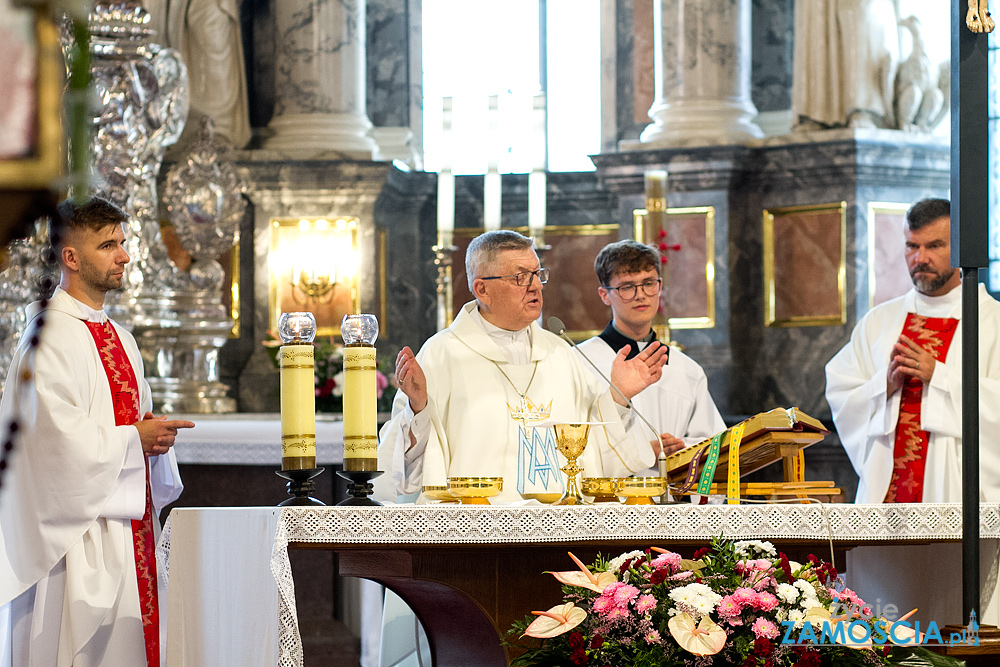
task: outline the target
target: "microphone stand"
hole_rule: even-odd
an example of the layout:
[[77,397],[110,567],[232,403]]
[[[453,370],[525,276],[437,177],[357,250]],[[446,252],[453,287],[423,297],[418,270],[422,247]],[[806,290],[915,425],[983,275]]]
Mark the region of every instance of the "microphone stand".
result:
[[[558,318],[553,316],[548,319],[548,328],[568,342],[608,384],[626,403],[628,408],[648,427],[653,434],[655,439],[659,440],[660,436],[658,430],[640,413],[636,409],[630,399],[626,397],[620,389],[614,385],[611,381],[566,333],[565,324]],[[666,456],[663,452],[662,447],[657,459],[658,475],[667,480]],[[675,503],[670,495],[669,487],[660,498],[660,504]]]

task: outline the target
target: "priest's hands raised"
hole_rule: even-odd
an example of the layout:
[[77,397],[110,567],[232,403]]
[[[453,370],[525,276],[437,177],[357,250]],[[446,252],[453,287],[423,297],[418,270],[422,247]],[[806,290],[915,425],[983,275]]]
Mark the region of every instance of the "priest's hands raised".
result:
[[900,388],[908,377],[914,377],[921,380],[925,384],[930,382],[937,362],[931,353],[906,336],[901,335],[893,348],[887,374],[887,394],[891,395]]
[[174,444],[178,429],[185,428],[193,428],[195,423],[185,420],[169,420],[164,416],[156,417],[150,412],[146,412],[141,421],[134,424],[139,433],[143,451],[148,456],[164,455]]
[[410,347],[404,347],[397,356],[395,368],[395,373],[397,384],[402,392],[408,397],[410,406],[414,414],[418,413],[426,407],[428,399],[426,378]]
[[[632,359],[625,358],[629,350],[628,346],[622,348],[618,353],[612,364],[611,382],[629,399],[661,378],[662,367],[667,361],[667,348],[658,341],[654,341]],[[612,396],[617,403],[624,406],[628,403],[616,392],[612,391]]]

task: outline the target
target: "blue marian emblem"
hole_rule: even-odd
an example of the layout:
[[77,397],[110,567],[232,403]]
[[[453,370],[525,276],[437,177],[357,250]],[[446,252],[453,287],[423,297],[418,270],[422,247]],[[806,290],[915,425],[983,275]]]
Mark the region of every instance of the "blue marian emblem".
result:
[[519,436],[518,453],[518,470],[517,489],[519,493],[542,491],[553,493],[564,491],[560,473],[555,439],[553,431],[550,427],[523,427],[518,429]]

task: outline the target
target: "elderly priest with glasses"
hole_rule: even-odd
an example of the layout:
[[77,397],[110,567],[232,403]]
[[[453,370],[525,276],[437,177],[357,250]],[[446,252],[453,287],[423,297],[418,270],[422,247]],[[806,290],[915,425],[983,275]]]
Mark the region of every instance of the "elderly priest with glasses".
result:
[[[541,267],[532,240],[508,229],[483,233],[470,243],[466,256],[467,279],[475,300],[463,306],[452,324],[428,340],[417,355],[405,347],[396,358],[396,376],[399,387],[390,420],[381,430],[379,455],[380,469],[390,472],[396,494],[415,494],[425,486],[446,486],[450,477],[504,477],[500,502],[521,500],[522,495],[561,494],[565,487],[550,423],[585,421],[606,422],[591,430],[590,443],[580,460],[587,476],[623,476],[641,468],[647,443],[632,440],[627,431],[633,419],[625,400],[585,368],[578,352],[556,335],[538,326],[543,304],[542,291],[550,273]],[[630,399],[660,378],[666,348],[654,343],[629,360],[624,349],[613,359],[611,381]]]

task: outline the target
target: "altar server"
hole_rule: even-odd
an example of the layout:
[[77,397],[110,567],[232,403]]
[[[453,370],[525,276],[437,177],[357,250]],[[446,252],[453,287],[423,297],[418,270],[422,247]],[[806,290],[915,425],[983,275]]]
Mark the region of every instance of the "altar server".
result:
[[[651,324],[659,306],[662,281],[660,275],[660,254],[653,248],[633,240],[623,240],[606,246],[599,252],[594,265],[599,281],[598,296],[612,311],[612,320],[601,334],[580,344],[580,348],[606,376],[610,373],[612,362],[623,348],[629,359],[657,340]],[[668,455],[690,445],[696,444],[727,428],[709,392],[706,374],[698,363],[678,349],[669,349],[669,358],[658,381],[635,396],[632,401],[635,409],[660,431],[654,434],[640,419],[633,420],[633,435],[636,440],[649,442],[651,447],[642,449],[642,466],[648,470],[638,471],[640,475],[657,475],[656,460],[661,450]]]
[[15,419],[19,429],[0,491],[0,604],[8,622],[0,636],[1,660],[18,667],[152,666],[161,664],[157,572],[154,549],[158,509],[177,498],[182,488],[172,447],[178,429],[195,426],[189,421],[156,418],[149,412],[151,397],[134,337],[108,318],[103,309],[106,292],[121,287],[128,255],[124,247],[126,214],[112,203],[98,198],[63,202],[50,225],[50,238],[61,270],[60,284],[50,301],[28,305],[28,323],[9,370],[0,407],[3,429]]
[[[944,199],[925,199],[910,206],[904,226],[906,262],[914,287],[904,295],[874,308],[857,323],[848,344],[826,364],[827,396],[841,441],[860,479],[855,502],[864,503],[899,502],[961,502],[961,387],[961,324],[962,306],[961,273],[950,265],[950,203]],[[980,334],[980,494],[985,501],[1000,502],[1000,306],[979,284]]]
[[[541,267],[530,239],[508,229],[483,233],[470,243],[466,256],[467,281],[476,300],[463,306],[452,325],[429,339],[416,356],[405,347],[396,358],[396,376],[400,389],[394,402],[392,418],[381,430],[380,469],[391,471],[396,493],[413,494],[426,485],[446,485],[452,476],[504,477],[501,501],[521,500],[523,494],[560,494],[565,489],[552,431],[545,423],[592,421],[608,422],[593,428],[590,443],[580,460],[586,476],[622,476],[644,467],[640,448],[649,446],[632,441],[625,431],[631,416],[624,399],[608,390],[584,365],[577,352],[556,335],[538,326],[548,270]],[[623,349],[612,364],[612,380],[629,398],[659,379],[666,349],[657,342],[630,360]]]

